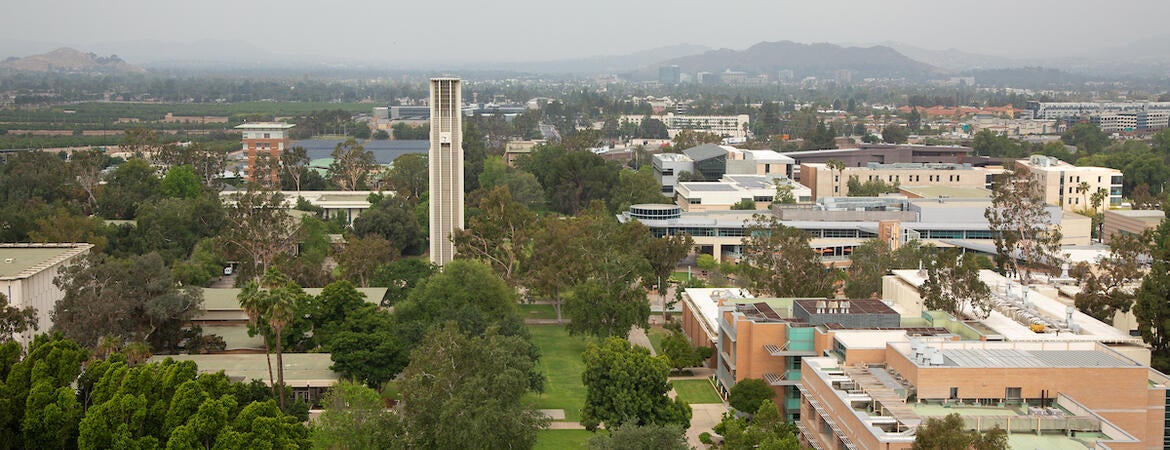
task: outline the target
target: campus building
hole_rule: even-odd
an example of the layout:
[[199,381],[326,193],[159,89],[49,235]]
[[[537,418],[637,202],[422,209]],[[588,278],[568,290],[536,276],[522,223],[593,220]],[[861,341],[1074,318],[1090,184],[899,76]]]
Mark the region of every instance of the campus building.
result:
[[1104,213],[1102,240],[1107,245],[1115,235],[1131,234],[1136,235],[1157,227],[1165,217],[1165,213],[1160,210],[1116,210],[1106,209]]
[[[973,149],[961,146],[945,146],[898,144],[862,144],[856,148],[846,148],[789,152],[782,153],[794,160],[793,164],[797,166],[808,163],[826,163],[830,160],[840,161],[847,167],[863,167],[870,163],[888,164],[901,163],[941,163],[960,164],[969,162]],[[791,176],[797,180],[803,182],[802,176],[797,169]]]
[[[882,349],[854,348],[847,342],[834,343],[844,357],[804,357],[801,369],[801,410],[798,425],[802,443],[815,449],[911,449],[919,426],[926,420],[960,413],[966,429],[985,431],[997,427],[1008,431],[1009,448],[1163,449],[1168,377],[1097,342],[987,342],[922,337],[885,342]],[[848,358],[855,353],[866,353],[863,358]]]
[[14,340],[26,346],[36,334],[49,332],[53,326],[52,313],[57,302],[64,298],[64,292],[53,282],[63,268],[80,261],[88,254],[93,245],[86,243],[66,243],[62,244],[0,244],[0,293],[7,297],[10,307],[22,309],[30,306],[36,311],[37,328],[14,336]]
[[791,178],[794,160],[772,150],[747,150],[725,145],[703,144],[698,146],[686,149],[681,153],[659,153],[653,155],[652,166],[656,180],[660,183],[662,194],[673,197],[680,173],[688,172],[696,179],[707,181],[716,181],[728,174],[745,175],[781,175]]
[[709,116],[677,115],[672,112],[665,115],[658,116],[623,115],[620,119],[621,122],[628,122],[639,126],[646,117],[661,120],[667,128],[669,136],[673,138],[682,131],[692,131],[712,133],[722,137],[741,138],[748,136],[747,126],[750,120],[750,115],[742,114],[734,116]]
[[455,249],[450,236],[456,230],[464,227],[464,165],[462,144],[461,81],[457,78],[431,78],[430,83],[430,130],[429,171],[429,199],[430,261],[442,266],[454,258]]
[[826,197],[844,197],[849,195],[848,183],[851,178],[856,177],[859,183],[877,180],[892,186],[943,186],[951,188],[985,188],[987,171],[982,168],[973,167],[969,164],[939,163],[868,163],[861,167],[847,166],[840,171],[831,168],[823,163],[805,163],[800,165],[801,183],[810,188],[814,199]]
[[[900,244],[910,240],[919,239],[940,245],[958,247],[989,254],[995,254],[992,233],[984,213],[991,200],[974,198],[952,199],[930,198],[913,199],[893,197],[834,197],[819,199],[816,204],[773,205],[771,212],[784,225],[798,228],[810,234],[810,246],[822,254],[822,261],[839,267],[848,266],[853,249],[868,239],[882,237]],[[722,210],[687,212],[677,205],[635,205],[617,217],[619,221],[637,220],[647,226],[656,237],[686,233],[692,236],[698,253],[710,254],[719,260],[739,258],[747,228],[758,211]],[[1090,241],[1091,218],[1065,211],[1056,206],[1048,206],[1049,224],[1062,227],[1062,245],[1088,245]],[[644,214],[652,209],[655,214]]]
[[1092,208],[1091,197],[1096,192],[1103,191],[1107,194],[1102,207],[1119,206],[1122,201],[1123,174],[1120,170],[1108,168],[1085,166],[1074,166],[1056,158],[1040,155],[1033,155],[1028,159],[1016,161],[1030,170],[1038,179],[1043,189],[1046,203],[1061,206],[1067,211],[1074,211]]
[[265,156],[272,159],[266,163],[271,164],[272,172],[268,179],[278,185],[280,153],[291,146],[290,130],[296,125],[284,123],[264,122],[245,123],[234,127],[242,132],[242,142],[243,150],[246,154],[247,164],[246,176],[249,181],[257,181],[255,169],[257,165],[259,156]]
[[754,201],[754,209],[768,209],[776,200],[778,188],[785,187],[794,202],[807,203],[812,201],[812,194],[810,189],[782,175],[735,175],[727,174],[718,181],[710,182],[682,182],[677,184],[675,199],[677,204],[685,211],[730,210],[733,205],[748,200]]
[[[371,207],[369,196],[377,191],[281,191],[284,207],[290,210],[294,210],[299,199],[303,199],[313,206],[320,208],[323,218],[327,220],[332,220],[339,216],[344,217],[345,223],[352,224],[355,219]],[[234,202],[240,191],[221,191],[219,195],[226,202]]]

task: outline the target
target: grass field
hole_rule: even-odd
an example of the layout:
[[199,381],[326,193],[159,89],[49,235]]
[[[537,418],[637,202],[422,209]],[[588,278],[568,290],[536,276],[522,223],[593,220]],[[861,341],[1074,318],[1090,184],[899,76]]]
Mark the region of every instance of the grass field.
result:
[[569,450],[586,449],[588,440],[595,434],[585,430],[543,430],[538,433],[536,444],[534,448],[537,450]]
[[520,308],[523,318],[542,319],[556,319],[556,313],[553,305],[549,304],[521,304]]
[[659,327],[652,327],[646,331],[648,337],[657,354],[662,354],[662,339],[671,332]]
[[711,384],[708,380],[675,380],[671,382],[679,398],[688,404],[721,403],[722,399],[718,395]]
[[563,326],[549,326],[529,326],[533,340],[541,350],[540,367],[546,377],[545,390],[540,396],[530,394],[536,406],[541,409],[564,409],[567,421],[574,422],[580,420],[580,409],[584,406],[585,390],[581,377],[583,366],[581,355],[585,348],[587,338],[569,335]]

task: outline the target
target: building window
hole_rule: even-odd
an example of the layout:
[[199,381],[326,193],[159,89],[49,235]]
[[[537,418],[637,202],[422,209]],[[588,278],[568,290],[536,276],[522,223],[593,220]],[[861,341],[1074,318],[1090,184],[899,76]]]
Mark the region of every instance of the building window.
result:
[[958,392],[959,388],[957,387],[950,387],[949,393],[949,397],[948,398],[952,400],[957,400],[958,398]]
[[1022,387],[1005,387],[1005,399],[1010,400],[1017,400],[1022,399]]
[[270,137],[270,133],[264,133],[263,136],[264,139],[269,139]]

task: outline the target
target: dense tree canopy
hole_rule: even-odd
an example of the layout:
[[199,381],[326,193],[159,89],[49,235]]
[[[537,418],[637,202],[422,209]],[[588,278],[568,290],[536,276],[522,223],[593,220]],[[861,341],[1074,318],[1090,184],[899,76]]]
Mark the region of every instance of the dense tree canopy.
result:
[[586,367],[582,376],[586,391],[586,403],[581,414],[581,422],[588,430],[595,430],[602,424],[611,429],[624,424],[645,425],[676,425],[685,429],[690,426],[691,408],[679,399],[672,400],[665,395],[671,388],[667,378],[670,369],[665,357],[653,357],[644,347],[634,347],[626,340],[612,336],[600,344],[590,343],[582,356]]

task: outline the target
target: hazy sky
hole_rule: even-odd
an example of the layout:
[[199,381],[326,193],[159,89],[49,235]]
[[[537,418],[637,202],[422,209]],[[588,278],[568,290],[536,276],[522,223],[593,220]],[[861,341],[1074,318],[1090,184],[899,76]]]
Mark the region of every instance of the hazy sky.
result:
[[566,2],[551,0],[341,1],[269,0],[14,0],[4,7],[4,20],[0,30],[0,55],[12,55],[40,45],[68,44],[84,51],[102,48],[99,44],[144,40],[181,44],[208,40],[244,42],[273,53],[412,61],[543,60],[629,52],[682,43],[741,49],[757,42],[784,40],[859,44],[897,41],[931,49],[953,48],[1006,56],[1069,55],[1083,48],[1103,48],[1165,33],[1165,19],[1170,16],[1170,0],[1116,0],[1108,2],[1037,0],[907,0],[799,1],[679,0],[673,1],[605,0]]

